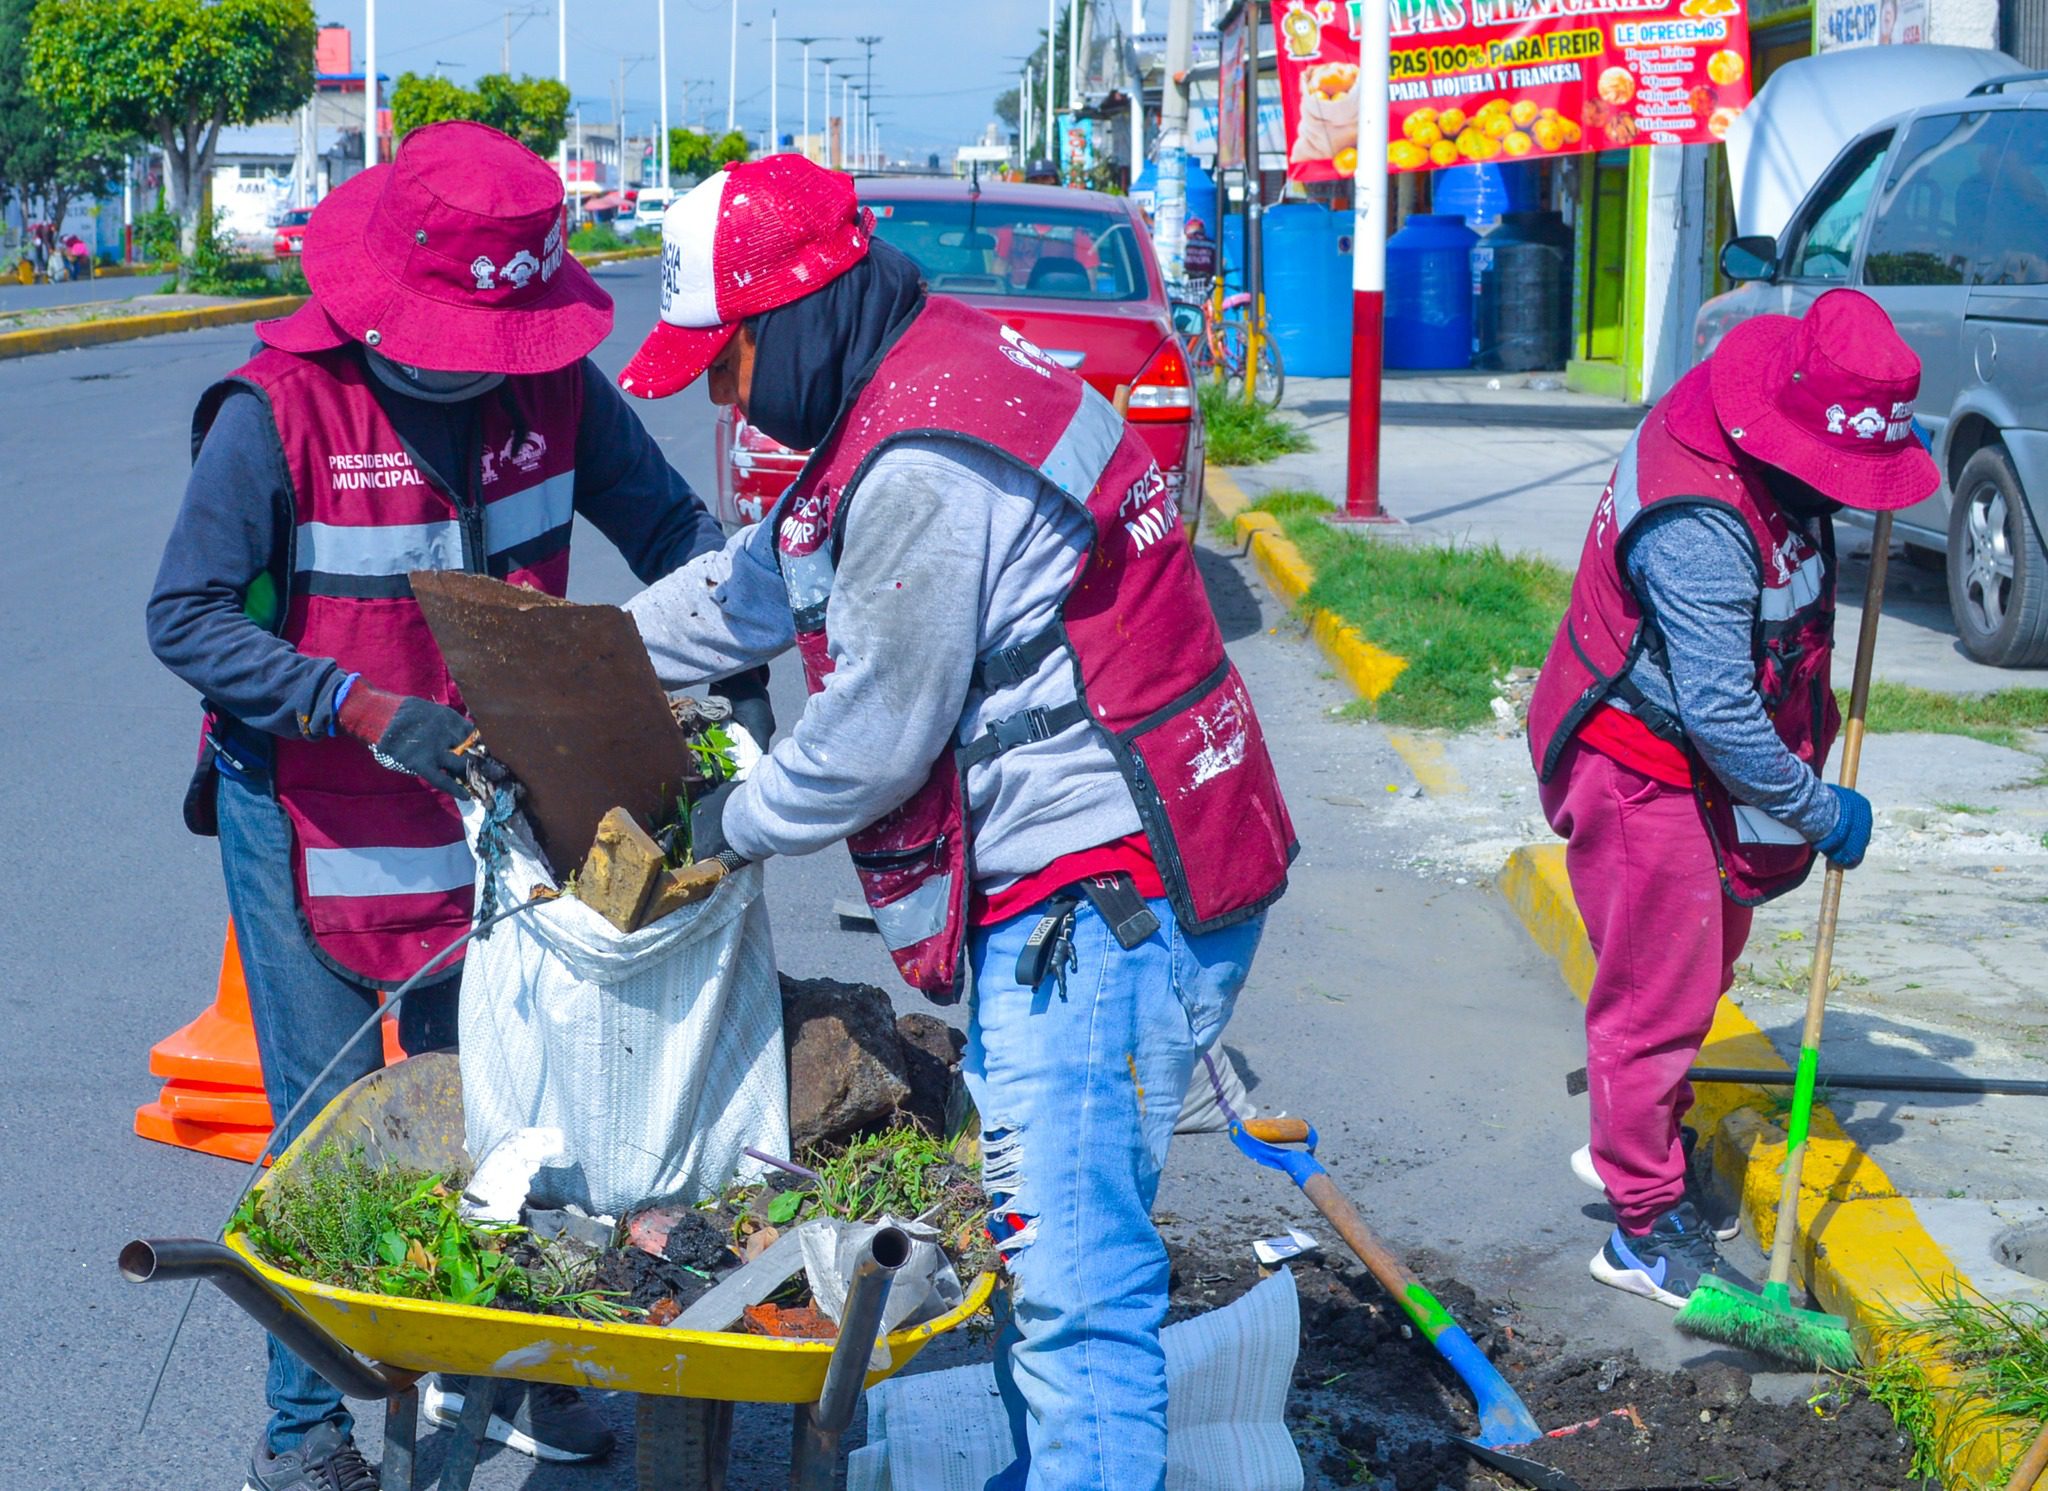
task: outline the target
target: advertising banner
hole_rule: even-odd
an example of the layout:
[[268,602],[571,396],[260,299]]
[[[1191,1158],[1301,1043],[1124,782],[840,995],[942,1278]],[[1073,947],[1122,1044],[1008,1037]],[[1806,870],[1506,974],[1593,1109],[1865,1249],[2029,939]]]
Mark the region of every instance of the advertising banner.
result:
[[[1390,138],[1386,145],[1389,169],[1397,172],[1643,145],[1717,143],[1750,98],[1748,33],[1743,0],[1379,0],[1390,5]],[[1375,0],[1273,0],[1291,179],[1336,180],[1351,175],[1357,159],[1358,8]]]
[[1244,5],[1220,28],[1218,84],[1218,136],[1216,145],[1215,168],[1219,170],[1243,167],[1245,157],[1244,124],[1244,67],[1247,30],[1255,13],[1255,5]]
[[1860,46],[1921,43],[1927,41],[1927,0],[1818,0],[1816,31],[1819,49],[1825,52]]

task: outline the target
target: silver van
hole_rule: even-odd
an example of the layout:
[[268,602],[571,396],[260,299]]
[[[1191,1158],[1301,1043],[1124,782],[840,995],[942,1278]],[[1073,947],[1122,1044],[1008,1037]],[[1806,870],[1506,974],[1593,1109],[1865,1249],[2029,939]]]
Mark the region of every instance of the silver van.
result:
[[1895,527],[1911,559],[1944,565],[1954,619],[1965,651],[1980,662],[2007,667],[2048,666],[2048,558],[2040,525],[2048,505],[2048,73],[1987,81],[1962,98],[1911,110],[1864,130],[1834,158],[1776,237],[1740,237],[1724,245],[1720,267],[1736,287],[1701,306],[1695,341],[1704,354],[1739,321],[1766,311],[1797,315],[1827,289],[1852,285],[1880,302],[1923,363],[1918,415],[1945,481],[1935,496],[1898,514]]

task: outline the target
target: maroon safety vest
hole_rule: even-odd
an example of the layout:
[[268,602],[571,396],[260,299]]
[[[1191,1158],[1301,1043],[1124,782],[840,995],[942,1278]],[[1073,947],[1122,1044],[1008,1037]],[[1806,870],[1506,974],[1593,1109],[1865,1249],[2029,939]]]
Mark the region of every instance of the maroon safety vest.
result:
[[[1779,736],[1800,760],[1820,771],[1840,722],[1830,684],[1835,578],[1831,521],[1820,518],[1809,532],[1793,525],[1752,466],[1728,440],[1712,410],[1705,364],[1686,375],[1652,411],[1630,439],[1594,514],[1569,601],[1531,700],[1528,739],[1540,779],[1548,781],[1579,726],[1602,703],[1625,709],[1665,739],[1686,745],[1680,723],[1648,708],[1624,679],[1630,663],[1653,641],[1625,572],[1625,546],[1643,515],[1661,503],[1705,503],[1725,508],[1743,519],[1758,561],[1762,587],[1752,642],[1758,692]],[[1738,904],[1755,905],[1791,890],[1805,879],[1815,854],[1803,835],[1755,807],[1738,801],[1691,751],[1695,789],[1719,862],[1724,892]]]
[[1087,514],[1094,538],[1074,570],[1060,620],[1041,635],[980,661],[974,685],[991,694],[1026,680],[1060,648],[1071,656],[1079,697],[1069,706],[1024,711],[999,719],[985,735],[935,759],[925,783],[903,804],[848,840],[859,880],[904,979],[941,1003],[958,997],[972,863],[962,781],[970,766],[1088,720],[1122,769],[1176,916],[1190,933],[1211,930],[1251,916],[1280,896],[1297,843],[1244,682],[1227,657],[1171,490],[1143,441],[1098,393],[992,317],[948,297],[934,295],[896,341],[771,516],[809,688],[821,691],[829,673],[827,609],[849,504],[873,460],[897,441],[920,436],[967,440],[1050,482]]
[[[559,595],[566,591],[582,381],[580,366],[509,380],[484,399],[475,496],[444,493],[415,466],[378,402],[360,358],[348,349],[302,356],[267,348],[201,399],[194,437],[202,439],[228,389],[243,385],[262,395],[271,411],[290,481],[292,535],[279,634],[306,655],[332,658],[368,685],[461,708],[461,699],[409,585],[411,570],[466,570]],[[475,871],[454,803],[419,780],[379,765],[365,746],[341,734],[328,739],[276,738],[273,783],[294,832],[294,877],[303,916],[317,952],[353,978],[388,988],[401,982],[470,925]]]

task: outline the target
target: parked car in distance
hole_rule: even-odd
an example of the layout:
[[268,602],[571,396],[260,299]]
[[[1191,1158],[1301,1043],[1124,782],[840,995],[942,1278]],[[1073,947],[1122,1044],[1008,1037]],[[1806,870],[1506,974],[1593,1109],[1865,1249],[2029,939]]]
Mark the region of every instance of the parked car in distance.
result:
[[2032,74],[1984,83],[1962,98],[1912,109],[1863,130],[1834,158],[1776,237],[1740,237],[1723,246],[1720,266],[1737,287],[1703,304],[1696,322],[1696,347],[1702,357],[1739,321],[1767,311],[1797,315],[1828,288],[1855,286],[1882,305],[1923,364],[1916,416],[1945,480],[1934,496],[1896,515],[1896,531],[1912,560],[1945,567],[1952,612],[1964,650],[1979,662],[2006,667],[2048,666],[2048,561],[2037,503],[2048,502],[2048,90],[2048,75]]
[[635,228],[649,228],[660,231],[663,215],[675,194],[670,188],[642,187],[635,197],[630,215],[622,211],[617,221],[618,230],[629,236]]
[[295,257],[301,254],[305,227],[314,211],[311,207],[287,209],[276,228],[273,243],[274,257],[280,261]]
[[[1053,187],[931,178],[863,178],[858,185],[861,201],[876,213],[876,235],[917,261],[932,293],[951,295],[987,312],[1110,398],[1125,384],[1130,390],[1127,417],[1149,445],[1189,524],[1199,520],[1205,438],[1198,403],[1144,220],[1129,199]],[[729,530],[758,521],[800,471],[807,453],[782,447],[728,407],[717,422],[717,512]]]

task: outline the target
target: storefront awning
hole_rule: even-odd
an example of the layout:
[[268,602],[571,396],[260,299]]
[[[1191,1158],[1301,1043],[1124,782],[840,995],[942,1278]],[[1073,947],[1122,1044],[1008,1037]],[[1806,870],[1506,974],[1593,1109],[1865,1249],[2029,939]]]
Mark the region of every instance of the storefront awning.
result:
[[583,209],[588,212],[615,210],[625,205],[624,199],[618,193],[606,193],[587,199],[582,204]]

